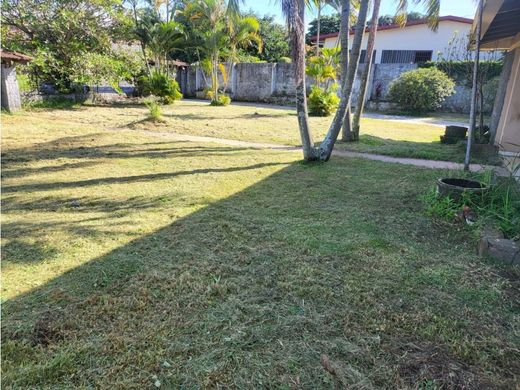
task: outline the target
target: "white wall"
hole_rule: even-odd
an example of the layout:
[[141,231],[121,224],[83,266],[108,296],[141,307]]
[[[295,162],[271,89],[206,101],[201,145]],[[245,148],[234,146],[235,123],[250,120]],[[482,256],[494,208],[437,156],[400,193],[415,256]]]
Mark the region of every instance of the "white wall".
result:
[[[439,53],[447,54],[449,43],[455,35],[460,38],[465,37],[469,34],[471,28],[471,24],[452,21],[441,21],[437,31],[432,31],[427,24],[414,25],[402,28],[398,28],[378,31],[375,45],[376,55],[375,63],[381,63],[382,50],[432,50],[432,60],[437,60],[439,57]],[[325,39],[324,47],[335,47],[338,37]],[[458,49],[460,58],[463,58],[464,45],[459,45]],[[368,36],[366,32],[363,37],[362,48],[366,48],[366,43]],[[352,45],[352,41],[353,35],[350,36],[349,44]]]

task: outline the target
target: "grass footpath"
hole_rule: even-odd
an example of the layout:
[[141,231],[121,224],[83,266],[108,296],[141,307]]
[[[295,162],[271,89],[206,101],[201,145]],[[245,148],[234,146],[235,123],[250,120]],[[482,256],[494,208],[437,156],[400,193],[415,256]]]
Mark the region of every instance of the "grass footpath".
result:
[[302,164],[298,153],[171,141],[135,133],[124,126],[144,116],[145,108],[82,108],[78,110],[54,110],[2,116],[3,135],[2,168],[2,384],[5,389],[33,388],[44,389],[94,388],[111,389],[190,388],[515,388],[520,382],[519,271],[476,257],[474,239],[467,230],[427,218],[421,197],[444,172],[359,159],[335,158],[325,164]]

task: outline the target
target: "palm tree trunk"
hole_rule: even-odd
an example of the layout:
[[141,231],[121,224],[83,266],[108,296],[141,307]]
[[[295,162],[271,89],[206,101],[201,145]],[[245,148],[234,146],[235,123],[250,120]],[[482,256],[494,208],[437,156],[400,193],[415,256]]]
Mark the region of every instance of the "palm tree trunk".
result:
[[305,0],[292,0],[290,5],[293,9],[289,16],[290,17],[292,58],[294,65],[295,82],[296,90],[296,104],[297,114],[304,158],[307,161],[312,161],[317,159],[317,155],[309,128],[306,91],[305,72],[305,43],[304,39],[305,25],[304,19],[305,15]]
[[359,139],[360,119],[363,111],[367,86],[370,73],[377,30],[379,11],[381,0],[374,0],[373,11],[371,19],[371,26],[368,39],[365,57],[365,67],[361,77],[358,98],[356,108],[353,119],[352,128],[349,139],[346,141],[358,141]]
[[321,20],[321,11],[322,7],[321,6],[321,1],[318,6],[317,25],[317,33],[316,52],[316,56],[319,56],[320,52],[320,40]]
[[218,60],[214,53],[212,59],[212,90],[213,94],[212,101],[218,102]]
[[[367,16],[369,0],[361,0],[360,5],[357,24],[356,25],[350,60],[348,63],[348,72],[342,83],[342,94],[340,104],[328,132],[319,149],[319,158],[323,161],[329,161],[333,148],[346,117],[347,110],[350,104],[352,88],[357,70],[359,59],[360,49]],[[341,17],[342,31],[341,40],[342,48],[341,53],[342,61],[342,69],[348,54],[348,38],[349,30],[347,25],[350,11],[350,0],[343,0]]]
[[351,107],[350,103],[349,103],[345,117],[345,119],[342,126],[342,136],[341,140],[345,142],[346,142],[351,138],[352,128],[352,122]]

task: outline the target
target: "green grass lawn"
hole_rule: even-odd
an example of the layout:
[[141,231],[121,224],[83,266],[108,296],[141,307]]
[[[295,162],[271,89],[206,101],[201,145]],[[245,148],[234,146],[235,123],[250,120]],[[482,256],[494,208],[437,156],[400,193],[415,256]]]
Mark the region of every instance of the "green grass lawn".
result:
[[[518,271],[475,256],[475,239],[461,226],[436,222],[424,215],[425,206],[419,199],[444,172],[358,159],[334,158],[326,164],[301,164],[299,153],[181,142],[140,134],[120,126],[142,117],[144,110],[121,108],[87,108],[76,111],[59,110],[3,116],[2,187],[2,383],[5,388],[93,388],[120,389],[169,388],[515,388],[520,382]],[[189,102],[172,108],[173,114]]]
[[[84,107],[69,111],[68,120],[81,125],[86,122],[99,127],[130,127],[137,129],[214,137],[246,141],[283,144],[296,146],[301,144],[297,128],[297,119],[294,109],[268,108],[264,105],[257,107],[250,105],[233,105],[225,107],[210,107],[206,101],[184,100],[162,108],[165,122],[152,125],[148,122],[143,122],[147,114],[147,109],[143,106],[126,106],[123,110],[119,107]],[[361,139],[356,143],[338,143],[336,148],[356,151],[382,154],[400,157],[406,157],[463,162],[464,156],[464,147],[460,145],[441,145],[438,137],[444,133],[444,128],[429,124],[407,123],[377,119],[363,118],[362,122]],[[311,117],[310,121],[314,139],[317,143],[322,140],[332,119],[328,118]],[[52,112],[43,111],[39,114],[49,119],[49,124],[61,119]],[[474,162],[485,162],[475,158]]]

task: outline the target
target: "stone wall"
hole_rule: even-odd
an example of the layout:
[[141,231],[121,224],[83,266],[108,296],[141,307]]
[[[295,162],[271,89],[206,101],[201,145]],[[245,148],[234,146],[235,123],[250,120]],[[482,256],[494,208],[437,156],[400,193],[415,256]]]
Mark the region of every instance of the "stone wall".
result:
[[[226,90],[233,100],[240,101],[278,103],[294,103],[295,88],[294,84],[293,65],[285,63],[240,63],[230,67],[226,65],[226,69],[231,69]],[[387,96],[390,84],[404,72],[417,68],[417,64],[372,64],[367,92],[368,108],[379,109],[391,108],[392,104],[388,102]],[[199,68],[192,67],[178,72],[176,76],[185,97],[203,97],[202,91],[209,86],[210,80],[209,76],[205,76]],[[469,113],[471,89],[458,82],[455,94],[447,98],[443,104],[441,110],[454,112]],[[365,65],[360,63],[353,89],[353,99],[352,104],[355,106],[359,88],[359,79]],[[491,111],[493,98],[485,103],[485,111]],[[310,90],[313,81],[307,77],[307,86]],[[220,78],[220,86],[224,89],[224,81]]]

